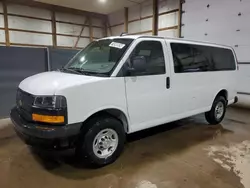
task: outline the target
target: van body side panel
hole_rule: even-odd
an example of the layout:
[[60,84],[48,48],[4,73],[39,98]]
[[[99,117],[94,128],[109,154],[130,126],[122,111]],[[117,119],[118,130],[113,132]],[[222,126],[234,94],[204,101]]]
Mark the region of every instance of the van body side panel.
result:
[[[188,117],[189,116],[205,112],[210,110],[212,106],[214,100],[217,94],[222,90],[226,90],[228,93],[228,101],[232,101],[236,95],[235,87],[236,83],[236,78],[237,70],[226,71],[215,71],[199,72],[195,72],[175,73],[174,66],[172,51],[170,44],[172,41],[167,40],[168,50],[171,55],[170,65],[171,69],[171,83],[172,87],[170,96],[171,96],[170,102],[172,119]],[[190,44],[196,44],[195,42]]]
[[[172,79],[172,83],[175,89],[172,90],[171,96],[172,96],[171,100],[171,104],[172,114],[184,113],[188,111],[196,110],[200,109],[204,110],[205,109],[208,111],[211,107],[214,100],[216,96],[221,90],[225,89],[228,93],[228,100],[232,100],[236,95],[234,91],[232,86],[235,81],[233,78],[235,78],[235,71],[221,71],[219,72],[193,73],[181,74],[173,74]],[[182,108],[179,107],[182,106]]]
[[68,116],[68,124],[83,122],[92,115],[99,111],[107,109],[117,109],[121,111],[128,117],[126,107],[126,100],[125,93],[124,78],[111,77],[109,78],[104,78],[101,80],[87,84],[81,84],[79,85],[62,89],[56,92],[56,95],[61,95],[65,96],[67,100]]

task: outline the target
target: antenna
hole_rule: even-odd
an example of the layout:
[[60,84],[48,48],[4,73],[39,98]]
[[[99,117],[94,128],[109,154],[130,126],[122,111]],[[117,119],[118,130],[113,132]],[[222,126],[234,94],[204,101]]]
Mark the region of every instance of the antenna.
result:
[[122,32],[120,36],[125,36],[129,33],[126,32]]

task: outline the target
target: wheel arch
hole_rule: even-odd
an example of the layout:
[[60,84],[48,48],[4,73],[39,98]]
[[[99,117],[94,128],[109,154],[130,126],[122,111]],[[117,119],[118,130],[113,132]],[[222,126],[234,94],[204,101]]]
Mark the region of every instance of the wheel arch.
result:
[[222,96],[225,97],[226,101],[228,100],[228,91],[225,89],[221,89],[223,90],[220,90],[217,94],[214,99],[218,97],[218,96]]
[[81,130],[85,128],[84,125],[85,124],[91,119],[95,117],[103,115],[107,115],[112,117],[118,120],[122,123],[125,133],[128,133],[129,131],[129,122],[127,114],[122,110],[118,108],[115,108],[111,107],[113,108],[108,108],[100,109],[90,114],[83,123],[82,128],[81,126]]
[[228,91],[225,89],[221,89],[217,94],[216,92],[216,96],[215,94],[211,105],[210,108],[211,109],[213,104],[215,100],[218,96],[222,96],[225,97],[227,103],[228,101]]

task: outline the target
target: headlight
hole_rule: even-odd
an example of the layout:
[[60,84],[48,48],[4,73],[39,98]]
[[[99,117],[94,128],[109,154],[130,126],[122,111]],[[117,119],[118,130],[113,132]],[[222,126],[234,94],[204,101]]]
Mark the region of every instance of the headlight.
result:
[[37,107],[46,108],[63,108],[67,106],[66,102],[66,98],[62,96],[38,96],[36,97],[35,98],[34,103],[33,105]]

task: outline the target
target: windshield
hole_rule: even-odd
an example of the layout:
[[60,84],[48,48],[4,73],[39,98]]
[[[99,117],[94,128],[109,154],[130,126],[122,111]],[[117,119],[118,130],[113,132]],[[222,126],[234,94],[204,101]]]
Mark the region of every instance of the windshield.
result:
[[102,40],[92,42],[88,47],[87,47],[76,55],[64,68],[64,69],[73,71],[84,74],[88,74],[100,76],[109,76],[126,51],[130,44],[132,43],[133,39],[106,39]]

